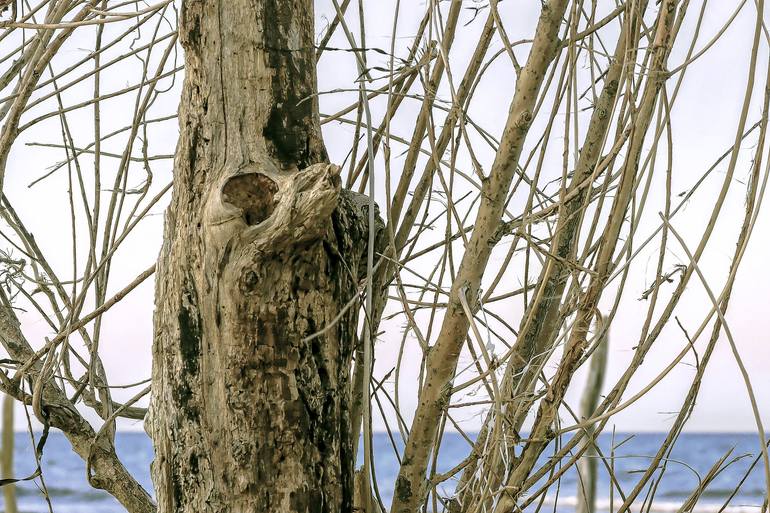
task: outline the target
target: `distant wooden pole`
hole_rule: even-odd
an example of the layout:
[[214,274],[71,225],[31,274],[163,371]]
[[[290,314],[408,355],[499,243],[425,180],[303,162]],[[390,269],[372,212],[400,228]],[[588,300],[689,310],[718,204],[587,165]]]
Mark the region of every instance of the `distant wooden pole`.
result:
[[[597,324],[596,328],[599,333],[600,340],[591,358],[587,380],[580,407],[581,421],[590,418],[597,407],[606,372],[607,366],[609,338],[608,329],[605,325],[601,315],[597,310],[596,314]],[[596,447],[592,445],[578,463],[579,479],[578,484],[576,513],[594,513],[596,508],[597,473]],[[593,425],[586,429],[589,430],[594,444],[596,439]]]
[[[3,399],[2,410],[2,439],[0,445],[0,472],[3,478],[9,478],[13,477],[14,445],[14,400],[10,395],[5,395]],[[3,491],[5,508],[5,513],[18,513],[16,500],[15,485],[11,484],[3,487]]]

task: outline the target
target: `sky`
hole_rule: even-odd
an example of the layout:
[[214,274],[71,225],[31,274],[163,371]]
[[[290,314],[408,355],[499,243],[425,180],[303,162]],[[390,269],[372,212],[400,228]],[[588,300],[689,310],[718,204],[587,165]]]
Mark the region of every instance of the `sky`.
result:
[[[754,3],[748,1],[717,43],[689,68],[672,115],[674,138],[673,188],[676,192],[689,190],[704,171],[732,144],[745,87],[755,12]],[[6,175],[5,192],[61,277],[73,274],[67,174],[61,170],[33,188],[28,185],[63,157],[63,149],[27,146],[31,142],[60,143],[61,125],[55,117],[22,133],[12,151]],[[770,424],[770,269],[770,214],[763,208],[737,277],[726,319],[753,386],[764,425]],[[112,383],[120,386],[149,378],[151,366],[153,284],[147,281],[104,316],[101,354]],[[745,385],[728,341],[723,334],[704,379],[699,399],[686,429],[690,431],[752,431],[756,426]],[[638,299],[650,284],[656,256],[654,245],[633,262],[627,289],[610,332],[610,354],[607,385],[614,383],[632,354],[647,305]],[[658,431],[666,429],[679,409],[694,372],[690,356],[639,401],[613,418],[611,425],[620,431]],[[744,206],[746,178],[755,149],[753,140],[745,141],[724,211],[701,266],[717,294],[727,274]],[[139,223],[115,256],[110,291],[114,294],[155,261],[162,239],[162,214],[166,199],[151,209],[151,214]],[[516,79],[509,61],[499,57],[480,81],[469,113],[474,122],[497,137],[503,128]],[[321,113],[329,115],[352,101],[357,86],[354,53],[329,50],[318,64]],[[724,175],[725,163],[715,170],[672,223],[690,245],[697,243]],[[626,397],[645,387],[681,349],[685,341],[674,322],[664,332],[633,381]],[[449,59],[455,88],[476,42],[486,10],[472,23],[474,2],[467,3]],[[380,0],[368,3],[365,18],[367,46],[389,49],[396,1]],[[538,15],[539,2],[509,0],[500,3],[500,14],[510,40],[530,37]],[[711,307],[703,288],[694,277],[676,314],[691,334]],[[402,406],[408,417],[415,405],[419,355],[417,341],[410,335],[400,377]],[[378,338],[375,377],[385,376],[396,362],[403,319],[384,323],[384,333]],[[722,0],[709,2],[696,48],[701,48],[716,35],[740,2]],[[396,55],[403,56],[426,5],[421,2],[401,2],[397,26]],[[324,124],[324,136],[332,162],[344,163],[354,134],[352,126],[339,123]],[[175,120],[155,124],[143,137],[151,154],[172,155],[177,133]],[[137,59],[129,59],[102,76],[102,91],[109,92],[127,86],[143,64]],[[104,101],[105,126],[122,127],[131,119],[136,95]],[[78,108],[67,114],[74,141],[81,147],[93,140],[92,110]],[[23,332],[37,348],[53,333],[37,313],[30,309],[20,314]],[[182,75],[159,83],[170,91],[157,99],[151,110],[155,117],[174,113]],[[67,42],[55,67],[63,69],[68,61],[81,58],[93,43],[92,32]],[[401,115],[392,124],[393,134],[409,138],[420,101],[407,98]],[[763,40],[754,102],[749,111],[749,124],[759,120],[761,91],[768,66],[768,41]],[[152,195],[171,179],[171,160],[152,161]],[[639,229],[646,234],[655,229],[654,215],[662,200],[660,175],[651,189],[648,219]],[[63,97],[64,105],[73,105],[92,94],[92,81],[71,87]],[[316,1],[316,33],[321,34],[334,12],[329,1]],[[457,413],[457,420],[465,429],[478,429],[482,413],[469,407]],[[517,325],[522,306],[514,302],[495,305],[495,311]],[[673,241],[667,254],[667,264],[687,263],[687,256]],[[147,178],[147,171],[137,164],[130,173],[128,187],[139,187]],[[694,1],[681,31],[689,35],[702,2]],[[682,61],[689,40],[683,37],[670,59],[670,70]],[[584,374],[580,371],[567,397],[571,404],[578,403]],[[479,143],[476,156],[487,171],[495,154]],[[492,255],[490,270],[501,263],[510,240],[504,240]],[[521,286],[522,274],[514,267],[505,275],[510,289]],[[378,169],[375,197],[383,206],[384,177],[381,165]],[[52,109],[52,99],[26,113],[23,121]],[[560,161],[547,159],[544,174],[560,176]],[[370,51],[370,65],[387,67],[387,56]],[[371,102],[372,117],[379,123],[385,104],[380,100]],[[349,47],[341,31],[329,43],[333,48]],[[443,101],[451,99],[451,89],[445,80],[438,94]],[[393,168],[403,162],[402,148],[394,147]],[[457,169],[471,169],[467,153],[458,159]],[[354,36],[359,34],[357,14],[348,16]],[[142,429],[137,421],[122,421],[121,429]],[[104,149],[122,152],[119,136]],[[615,2],[598,1],[601,12],[609,12]],[[116,390],[117,398],[129,398],[136,390]],[[525,61],[527,46],[516,47],[518,60]],[[115,23],[105,32],[116,34],[127,26]],[[167,70],[181,63],[181,52],[167,64]],[[23,413],[19,410],[17,429],[27,426]],[[85,177],[93,161],[83,158]],[[157,64],[162,50],[153,53],[151,63]],[[543,129],[537,118],[530,133]],[[492,46],[495,51],[503,46],[497,36]],[[105,167],[106,174],[116,165],[113,158]],[[416,263],[417,270],[428,269],[429,263]],[[81,239],[78,262],[85,257]],[[458,184],[458,195],[470,188]],[[385,427],[377,417],[374,428]],[[169,30],[160,23],[161,34]],[[702,348],[705,336],[695,346]]]

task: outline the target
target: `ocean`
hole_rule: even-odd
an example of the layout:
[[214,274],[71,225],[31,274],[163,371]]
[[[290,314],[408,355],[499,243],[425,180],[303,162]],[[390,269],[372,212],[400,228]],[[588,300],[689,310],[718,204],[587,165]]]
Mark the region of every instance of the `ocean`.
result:
[[[726,504],[728,497],[744,477],[759,453],[759,440],[756,434],[702,434],[686,433],[681,436],[666,465],[665,475],[658,485],[650,512],[677,512],[700,479],[729,448],[735,448],[729,460],[736,460],[719,474],[708,487],[693,511],[697,513],[760,513],[765,493],[764,469],[760,460],[744,481],[736,495]],[[55,513],[121,513],[125,511],[118,502],[102,491],[92,489],[86,482],[84,463],[71,450],[68,442],[61,433],[52,432],[44,449],[43,476]],[[614,438],[615,450],[614,464],[617,481],[624,493],[628,493],[636,483],[665,435],[656,433],[616,434]],[[141,432],[118,432],[116,439],[117,450],[126,467],[151,491],[149,466],[153,456],[150,440]],[[398,466],[391,441],[386,433],[376,433],[373,448],[377,474],[377,488],[384,502],[389,505]],[[554,486],[543,502],[541,512],[570,513],[576,503],[577,475],[572,469],[564,475],[558,487]],[[439,472],[450,469],[467,455],[468,442],[454,432],[444,436],[438,464]],[[39,482],[27,482],[17,485],[17,498],[20,512],[29,513],[48,512],[49,508],[40,490]],[[18,477],[29,475],[35,468],[29,433],[16,433],[15,469]],[[599,462],[598,511],[609,511],[612,505],[619,506],[618,493],[614,492],[614,502],[610,503],[608,474]],[[613,440],[610,435],[604,434],[598,439],[604,455],[609,455]],[[641,506],[647,492],[643,492],[631,511],[648,511],[648,505]],[[449,495],[455,484],[449,480],[443,488]]]

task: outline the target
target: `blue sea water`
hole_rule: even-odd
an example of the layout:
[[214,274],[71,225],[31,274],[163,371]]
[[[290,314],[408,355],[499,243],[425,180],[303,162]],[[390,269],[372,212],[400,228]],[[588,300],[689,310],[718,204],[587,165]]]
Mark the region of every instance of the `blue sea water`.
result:
[[[658,486],[650,512],[676,512],[699,482],[699,475],[703,475],[731,448],[735,448],[729,460],[738,459],[722,471],[706,490],[694,511],[705,513],[720,513],[727,498],[748,471],[758,455],[760,448],[758,435],[721,433],[717,434],[682,434],[667,463],[665,475]],[[86,481],[84,463],[72,451],[67,440],[59,432],[52,432],[44,448],[43,477],[55,513],[121,513],[125,511],[115,500],[105,493],[91,488]],[[625,494],[632,490],[665,434],[615,434],[614,466],[618,484]],[[149,466],[153,455],[150,441],[144,433],[118,432],[116,440],[117,452],[127,468],[150,491]],[[374,440],[373,450],[377,474],[377,488],[385,504],[390,504],[398,465],[392,442],[386,433],[377,433]],[[724,511],[728,513],[759,513],[765,495],[764,470],[760,459]],[[558,487],[554,486],[547,494],[542,511],[570,512],[576,503],[577,475],[572,469],[564,475]],[[468,454],[469,443],[458,434],[449,433],[444,436],[438,460],[438,472],[445,471],[457,464]],[[49,511],[38,481],[16,485],[20,512],[35,513]],[[29,475],[35,467],[29,433],[16,433],[17,443],[15,456],[17,477]],[[599,462],[598,510],[611,511],[608,474]],[[606,434],[599,437],[599,445],[605,456],[609,455],[614,439]],[[455,484],[449,480],[442,489],[450,496]],[[641,511],[644,492],[632,511]],[[616,508],[620,503],[616,490],[614,504]]]

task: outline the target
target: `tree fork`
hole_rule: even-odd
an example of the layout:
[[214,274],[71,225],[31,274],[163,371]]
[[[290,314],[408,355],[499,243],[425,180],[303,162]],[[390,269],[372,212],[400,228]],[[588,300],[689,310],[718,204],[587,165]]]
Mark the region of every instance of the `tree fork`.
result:
[[357,322],[359,282],[366,271],[367,202],[340,187],[339,167],[329,164],[321,136],[316,96],[312,0],[183,1],[179,33],[185,51],[186,75],[179,112],[180,136],[175,158],[173,198],[166,215],[163,249],[158,262],[153,357],[153,393],[146,426],[153,439],[156,457],[151,468],[160,512],[352,512],[353,488],[353,442],[350,432],[349,372]]

